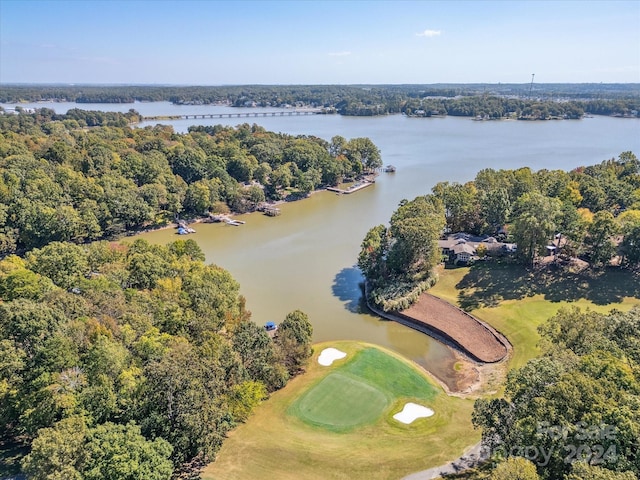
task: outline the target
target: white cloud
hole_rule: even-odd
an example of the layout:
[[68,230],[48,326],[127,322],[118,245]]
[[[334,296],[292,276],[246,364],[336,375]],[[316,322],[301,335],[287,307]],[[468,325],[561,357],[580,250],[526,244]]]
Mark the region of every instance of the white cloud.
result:
[[339,57],[351,55],[351,52],[349,51],[343,51],[341,52],[332,52],[327,55],[332,56],[334,56]]
[[422,32],[418,33],[416,33],[416,36],[425,37],[431,37],[440,36],[442,32],[440,31],[442,30],[435,30],[427,29]]

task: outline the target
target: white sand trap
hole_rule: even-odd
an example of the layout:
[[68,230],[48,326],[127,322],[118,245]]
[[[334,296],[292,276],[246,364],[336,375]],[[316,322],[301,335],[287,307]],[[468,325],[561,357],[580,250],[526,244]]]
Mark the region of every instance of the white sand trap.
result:
[[334,360],[342,359],[342,358],[346,357],[346,353],[334,348],[327,348],[323,350],[318,358],[318,363],[323,366],[330,366]]
[[434,411],[429,408],[410,402],[406,403],[402,411],[394,415],[393,418],[403,423],[407,424],[411,423],[418,418],[429,417],[433,415]]

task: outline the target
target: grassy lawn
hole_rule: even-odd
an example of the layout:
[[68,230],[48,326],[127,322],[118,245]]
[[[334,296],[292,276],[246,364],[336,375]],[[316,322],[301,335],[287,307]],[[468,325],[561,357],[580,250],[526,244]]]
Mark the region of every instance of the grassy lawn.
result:
[[[470,420],[473,400],[449,397],[433,384],[425,374],[411,363],[391,352],[355,342],[332,342],[315,346],[315,353],[305,374],[295,379],[259,407],[247,423],[238,427],[225,442],[216,461],[208,466],[202,474],[202,479],[351,479],[355,478],[380,479],[397,479],[410,473],[441,464],[458,456],[465,448],[479,440],[479,432],[473,431]],[[338,431],[326,421],[346,421],[339,394],[330,401],[322,398],[337,387],[355,389],[356,393],[365,385],[376,390],[385,399],[386,407],[376,407],[378,417]],[[436,411],[433,417],[418,419],[408,426],[391,418],[409,401],[422,404]],[[317,355],[329,345],[348,353],[346,358],[336,361],[330,368],[317,364]],[[311,422],[302,408],[310,399],[309,395],[317,396],[325,404],[318,409],[324,422]]]

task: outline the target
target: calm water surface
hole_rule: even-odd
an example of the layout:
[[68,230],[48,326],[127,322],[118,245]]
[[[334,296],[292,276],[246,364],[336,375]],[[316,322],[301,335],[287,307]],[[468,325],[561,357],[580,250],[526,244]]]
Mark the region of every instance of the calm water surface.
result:
[[[272,218],[257,214],[242,216],[247,223],[239,227],[216,224],[199,224],[192,238],[198,241],[208,260],[228,269],[239,282],[255,321],[260,324],[270,320],[279,322],[293,309],[305,310],[314,324],[314,340],[351,339],[367,341],[388,347],[417,362],[445,381],[453,379],[454,356],[448,348],[422,334],[392,322],[382,321],[361,308],[360,274],[354,266],[362,239],[370,227],[386,222],[400,201],[430,192],[431,186],[440,181],[469,181],[483,168],[508,169],[528,166],[534,169],[568,169],[600,162],[628,150],[640,155],[640,120],[599,117],[573,121],[524,122],[517,121],[477,122],[464,118],[411,119],[399,115],[375,118],[313,115],[309,116],[182,120],[167,122],[178,132],[186,132],[189,125],[256,123],[272,131],[294,134],[314,135],[330,140],[335,134],[348,138],[367,136],[381,149],[384,164],[394,164],[399,170],[394,174],[382,174],[375,185],[354,194],[341,196],[321,191],[305,200],[282,205],[282,216]],[[164,102],[115,105],[54,103],[24,104],[26,108],[47,107],[64,114],[69,108],[122,111],[134,108],[144,115],[164,115],[249,112],[277,109],[236,109],[218,106],[177,106]],[[165,243],[177,239],[173,229],[139,235],[151,242]]]

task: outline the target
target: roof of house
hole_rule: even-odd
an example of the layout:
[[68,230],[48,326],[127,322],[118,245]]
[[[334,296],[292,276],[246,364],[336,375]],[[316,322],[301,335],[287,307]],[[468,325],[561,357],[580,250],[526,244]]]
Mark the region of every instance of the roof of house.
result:
[[515,244],[509,243],[498,242],[495,237],[489,236],[476,236],[463,232],[459,232],[454,234],[448,234],[445,238],[438,240],[440,248],[449,250],[454,252],[456,255],[463,252],[473,255],[480,244],[484,244],[487,249],[494,249],[505,248],[508,250],[514,250]]
[[454,246],[452,250],[457,255],[464,252],[469,254],[472,255],[476,253],[476,249],[466,243],[462,243]]

